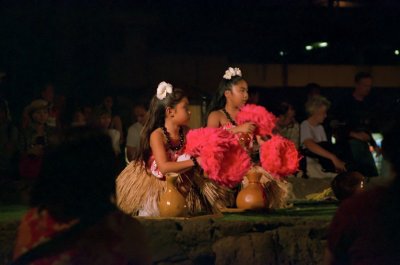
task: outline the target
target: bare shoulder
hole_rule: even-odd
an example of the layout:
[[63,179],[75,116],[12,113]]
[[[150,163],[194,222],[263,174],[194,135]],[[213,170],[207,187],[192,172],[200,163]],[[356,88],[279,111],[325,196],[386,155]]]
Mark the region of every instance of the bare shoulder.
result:
[[223,113],[219,110],[215,110],[217,111],[212,111],[209,115],[207,121],[207,127],[219,127],[223,118]]
[[164,135],[161,129],[162,128],[159,128],[155,130],[151,133],[150,137],[150,141],[152,142],[157,141],[163,141],[164,139]]
[[222,114],[221,110],[214,110],[216,111],[212,111],[209,115],[209,118],[219,118],[223,116],[223,112]]

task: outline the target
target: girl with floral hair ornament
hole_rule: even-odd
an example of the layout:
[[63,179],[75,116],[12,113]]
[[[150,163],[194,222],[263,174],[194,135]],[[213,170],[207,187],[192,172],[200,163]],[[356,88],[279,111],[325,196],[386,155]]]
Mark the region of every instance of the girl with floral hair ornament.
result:
[[223,127],[236,134],[241,133],[252,133],[256,126],[250,122],[238,125],[235,119],[241,107],[245,105],[249,97],[248,90],[248,84],[242,76],[242,71],[238,68],[229,67],[226,71],[220,83],[216,93],[209,106],[207,122],[207,127],[217,128],[219,127]]
[[191,114],[188,108],[189,102],[183,90],[176,88],[165,82],[158,84],[157,93],[151,100],[148,117],[142,130],[140,146],[132,161],[121,173],[116,180],[117,190],[117,205],[125,212],[132,215],[149,216],[159,216],[158,202],[160,195],[166,188],[165,174],[171,172],[180,173],[177,183],[177,188],[185,198],[189,210],[189,214],[194,215],[201,213],[208,213],[217,212],[219,208],[223,208],[230,204],[233,199],[232,194],[229,189],[221,187],[209,179],[203,177],[199,174],[199,170],[193,170],[201,163],[200,158],[184,154],[186,143],[186,135],[189,130],[187,126]]
[[[241,143],[248,152],[252,159],[254,169],[262,174],[261,182],[265,189],[268,202],[267,203],[267,208],[280,208],[286,206],[286,201],[288,197],[289,189],[287,182],[281,179],[281,172],[275,169],[281,167],[285,168],[285,163],[281,163],[286,160],[284,155],[287,144],[281,144],[276,142],[277,138],[272,136],[276,121],[276,117],[271,113],[267,111],[264,107],[250,104],[245,106],[248,99],[248,86],[243,77],[240,69],[229,67],[224,74],[217,91],[210,105],[207,123],[207,127],[221,127],[236,135],[236,139]],[[261,161],[258,149],[262,149],[262,145],[265,145],[263,149],[269,152],[262,152]],[[246,176],[242,182],[242,186],[246,187],[248,183]],[[291,162],[290,168],[283,171],[286,172],[295,170]],[[272,138],[272,141],[267,140]]]

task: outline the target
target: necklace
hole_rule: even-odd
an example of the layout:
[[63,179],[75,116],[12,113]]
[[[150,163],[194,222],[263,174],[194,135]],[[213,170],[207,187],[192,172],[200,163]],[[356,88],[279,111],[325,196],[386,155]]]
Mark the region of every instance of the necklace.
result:
[[228,112],[227,112],[225,108],[222,109],[222,110],[224,114],[225,114],[227,118],[230,122],[232,125],[237,126],[237,124],[232,118]]
[[178,151],[183,148],[184,143],[185,139],[182,126],[179,129],[179,143],[177,146],[173,146],[171,140],[170,135],[165,126],[163,126],[162,129],[165,136],[167,140],[167,144],[169,149],[174,151]]

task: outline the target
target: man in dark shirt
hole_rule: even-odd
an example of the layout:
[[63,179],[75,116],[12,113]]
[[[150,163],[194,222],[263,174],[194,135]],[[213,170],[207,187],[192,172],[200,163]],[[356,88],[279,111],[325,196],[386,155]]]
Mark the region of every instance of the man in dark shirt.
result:
[[346,158],[350,161],[351,169],[358,171],[367,177],[374,177],[378,175],[378,173],[370,148],[371,145],[379,155],[380,150],[372,137],[371,131],[374,129],[373,122],[374,109],[375,105],[369,96],[372,86],[372,77],[369,73],[361,72],[355,75],[355,88],[351,96],[344,99],[340,108],[337,114],[337,117],[344,126],[342,129],[342,141],[345,140],[348,145],[348,152],[351,154]]

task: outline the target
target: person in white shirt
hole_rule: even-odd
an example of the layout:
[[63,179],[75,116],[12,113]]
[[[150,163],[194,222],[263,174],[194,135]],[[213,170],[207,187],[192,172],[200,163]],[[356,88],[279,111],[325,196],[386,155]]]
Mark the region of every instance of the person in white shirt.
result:
[[[330,102],[325,98],[321,96],[314,96],[306,102],[306,110],[309,116],[308,119],[302,122],[300,128],[300,138],[301,146],[314,154],[327,159],[331,161],[338,172],[346,171],[345,163],[334,154],[317,143],[327,142],[326,134],[322,124],[327,115],[327,111],[330,106]],[[316,158],[307,157],[307,175],[312,178],[319,178],[334,177],[337,173],[324,171],[321,165]]]
[[147,111],[144,105],[136,105],[133,109],[133,113],[136,119],[136,123],[133,124],[129,127],[126,140],[126,162],[128,163],[132,160],[133,156],[135,153],[139,148],[141,135],[141,131],[146,120],[147,116]]

